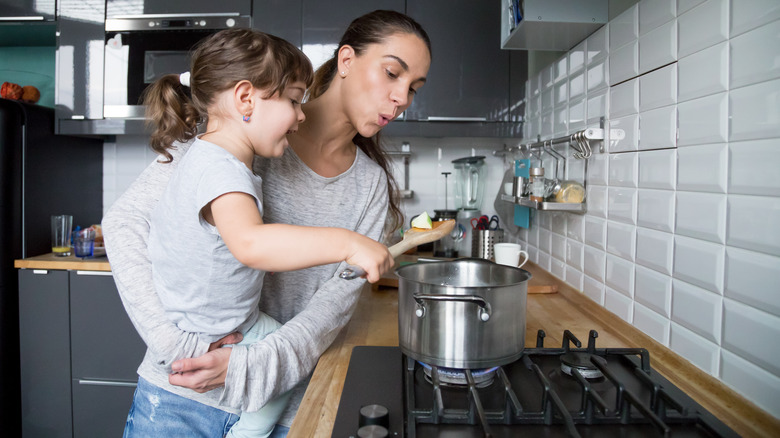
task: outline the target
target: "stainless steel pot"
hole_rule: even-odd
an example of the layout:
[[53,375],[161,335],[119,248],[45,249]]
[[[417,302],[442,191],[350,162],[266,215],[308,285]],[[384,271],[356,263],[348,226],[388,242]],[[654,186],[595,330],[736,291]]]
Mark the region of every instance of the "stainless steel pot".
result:
[[453,261],[419,263],[405,266],[396,270],[399,280],[399,342],[401,350],[408,356],[427,364],[460,369],[480,369],[511,363],[520,357],[524,348],[525,332],[527,283],[532,274],[522,269],[501,265],[483,259],[462,259]]

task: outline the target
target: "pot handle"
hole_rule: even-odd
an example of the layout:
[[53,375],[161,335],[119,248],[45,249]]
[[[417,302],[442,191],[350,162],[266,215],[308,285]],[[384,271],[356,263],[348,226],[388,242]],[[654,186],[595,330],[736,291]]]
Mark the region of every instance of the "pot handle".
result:
[[490,320],[491,308],[490,304],[482,297],[474,295],[463,296],[459,295],[444,295],[418,294],[414,293],[413,298],[417,304],[416,315],[421,318],[425,316],[426,310],[424,300],[437,301],[449,301],[473,303],[479,306],[479,317],[481,321],[486,321]]

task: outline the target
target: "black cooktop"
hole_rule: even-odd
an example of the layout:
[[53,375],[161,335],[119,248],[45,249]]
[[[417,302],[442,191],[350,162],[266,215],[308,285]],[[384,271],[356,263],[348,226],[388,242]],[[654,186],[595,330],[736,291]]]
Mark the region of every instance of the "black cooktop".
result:
[[600,349],[595,347],[596,331],[590,331],[588,348],[579,348],[580,342],[566,330],[562,348],[544,348],[543,343],[544,333],[539,331],[536,348],[525,348],[522,358],[508,365],[486,370],[451,370],[428,366],[405,356],[398,347],[354,347],[333,429],[333,437],[404,437],[408,438],[505,437],[738,437],[738,435],[651,367],[649,353],[644,349]]

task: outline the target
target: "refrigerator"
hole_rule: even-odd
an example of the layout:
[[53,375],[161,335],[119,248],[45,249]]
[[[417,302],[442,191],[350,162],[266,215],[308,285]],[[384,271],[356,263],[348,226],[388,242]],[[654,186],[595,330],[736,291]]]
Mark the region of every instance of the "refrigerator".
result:
[[102,215],[102,190],[103,140],[99,138],[73,137],[54,134],[54,109],[0,98],[0,357],[0,410],[3,414],[4,436],[21,436],[21,399],[19,353],[19,326],[18,273],[13,260],[51,252],[51,233],[50,216],[56,214],[72,214],[74,225],[88,226],[100,222]]

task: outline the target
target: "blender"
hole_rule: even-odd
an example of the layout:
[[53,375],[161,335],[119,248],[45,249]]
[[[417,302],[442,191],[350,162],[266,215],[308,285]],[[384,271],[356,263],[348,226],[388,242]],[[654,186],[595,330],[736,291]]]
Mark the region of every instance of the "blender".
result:
[[457,223],[461,225],[465,232],[462,239],[458,243],[457,253],[459,257],[472,257],[472,246],[473,230],[470,222],[471,218],[479,218],[481,214],[480,209],[482,204],[484,192],[485,162],[485,156],[471,156],[453,160],[455,171],[455,200],[457,212]]
[[[443,237],[433,243],[433,253],[434,257],[440,257],[453,258],[457,257],[457,244],[461,241],[463,234],[463,227],[456,223],[456,226],[450,234]],[[431,219],[435,221],[453,220],[457,220],[458,210],[448,209],[447,179],[451,172],[442,172],[445,178],[445,209],[441,210],[438,209],[434,210],[435,216]]]

